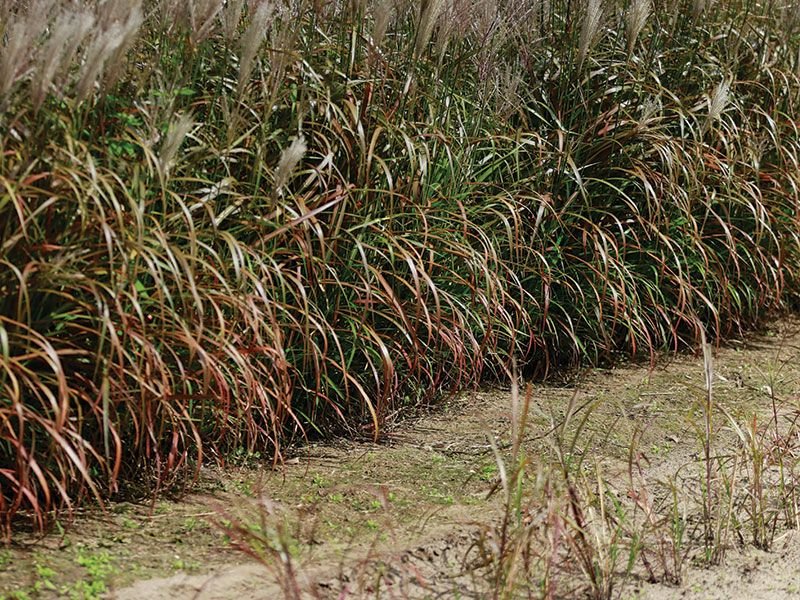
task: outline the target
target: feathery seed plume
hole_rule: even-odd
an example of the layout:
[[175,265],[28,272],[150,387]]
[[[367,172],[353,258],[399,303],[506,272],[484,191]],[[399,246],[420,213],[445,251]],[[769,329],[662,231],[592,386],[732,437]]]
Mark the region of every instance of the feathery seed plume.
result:
[[0,98],[10,92],[15,83],[27,74],[37,58],[37,41],[48,25],[48,16],[54,8],[55,2],[51,0],[39,0],[30,4],[26,11],[16,14],[10,13],[8,22],[2,24],[0,42]]
[[182,27],[189,25],[188,8],[184,0],[160,0],[156,12],[159,18],[164,25],[167,32],[172,32],[177,24]]
[[237,32],[245,4],[245,0],[228,0],[221,14],[223,35],[228,42],[232,42]]
[[270,1],[263,1],[258,4],[251,18],[250,23],[241,39],[241,52],[239,68],[239,76],[238,80],[239,90],[242,91],[250,77],[256,55],[268,31],[269,22],[275,11],[275,5]]
[[109,30],[97,32],[86,50],[76,90],[76,96],[79,101],[83,101],[88,97],[102,70],[106,60],[116,51],[121,41],[122,34],[121,27],[115,23]]
[[520,111],[523,101],[520,95],[519,90],[522,84],[522,77],[520,74],[520,69],[515,69],[506,67],[496,76],[495,95],[497,103],[497,111],[504,119],[508,119],[515,112]]
[[692,14],[696,17],[703,13],[707,9],[710,4],[710,0],[694,0],[692,7]]
[[275,189],[280,193],[283,187],[288,183],[290,178],[305,154],[307,147],[304,137],[301,135],[294,139],[288,148],[284,149],[279,160],[275,173]]
[[160,169],[165,178],[168,176],[170,168],[174,165],[175,159],[179,149],[187,135],[191,132],[195,124],[189,114],[184,114],[174,120],[170,123],[158,159]]
[[625,17],[628,53],[632,51],[638,38],[646,23],[651,11],[651,0],[633,0],[629,6],[628,10]]
[[120,38],[115,50],[111,53],[106,61],[105,70],[105,83],[108,87],[115,82],[127,59],[127,54],[134,44],[144,20],[142,5],[142,0],[117,0],[124,8],[126,12],[120,11]]
[[474,19],[476,31],[481,41],[488,41],[492,34],[498,28],[500,17],[500,13],[496,2],[488,0],[482,0],[474,5]]
[[40,64],[33,77],[31,92],[31,97],[34,107],[38,109],[42,104],[58,72],[63,68],[69,68],[79,45],[91,31],[95,23],[94,15],[87,10],[74,11],[66,10],[59,15],[52,27],[52,32],[49,38],[42,47]]
[[602,0],[588,0],[583,23],[580,35],[578,59],[579,65],[582,65],[587,55],[590,48],[594,43],[601,29],[603,12],[602,9]]
[[188,5],[191,30],[190,40],[193,45],[197,45],[209,36],[212,32],[217,16],[223,8],[225,0],[189,0]]
[[729,103],[730,99],[730,82],[727,80],[723,80],[715,87],[709,99],[709,108],[707,122],[709,124],[718,119],[722,114]]
[[116,23],[120,23],[126,21],[131,11],[135,8],[141,6],[141,0],[135,0],[131,2],[126,0],[100,0],[97,4],[96,12],[97,24],[100,29],[106,30],[112,27]]
[[437,20],[441,12],[445,5],[445,0],[424,0],[420,11],[413,54],[415,59],[419,59],[430,41]]
[[81,101],[87,98],[106,67],[109,80],[113,80],[125,59],[125,54],[135,40],[144,19],[140,0],[129,1],[121,0],[109,0],[99,5],[100,10],[98,15],[96,31],[85,52],[76,87],[76,98]]
[[640,125],[645,124],[658,114],[662,107],[658,98],[651,96],[644,101],[641,107],[641,117],[639,121]]
[[434,55],[438,57],[443,56],[451,40],[455,37],[459,39],[463,39],[472,23],[473,12],[473,8],[472,4],[457,0],[445,0],[438,18],[438,25],[433,36],[434,44]]
[[374,22],[372,36],[372,42],[375,47],[379,47],[383,40],[394,18],[395,8],[394,0],[382,0],[376,4],[374,11]]

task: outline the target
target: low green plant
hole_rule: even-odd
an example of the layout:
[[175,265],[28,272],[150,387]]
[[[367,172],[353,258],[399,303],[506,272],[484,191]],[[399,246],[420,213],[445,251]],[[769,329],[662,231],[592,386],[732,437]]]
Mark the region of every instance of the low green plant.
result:
[[247,554],[267,567],[272,577],[286,599],[300,600],[308,590],[301,580],[297,562],[300,546],[298,539],[288,526],[278,507],[268,499],[262,496],[258,513],[259,522],[251,522],[234,517],[230,518],[224,517],[217,522],[225,533],[232,547]]
[[5,600],[30,600],[31,596],[27,592],[17,590],[19,591],[13,591],[8,594],[4,594],[0,595],[0,599]]
[[55,582],[57,575],[56,571],[46,565],[41,564],[37,562],[35,565],[36,579],[33,585],[34,592],[38,594],[48,591],[55,591],[58,589]]

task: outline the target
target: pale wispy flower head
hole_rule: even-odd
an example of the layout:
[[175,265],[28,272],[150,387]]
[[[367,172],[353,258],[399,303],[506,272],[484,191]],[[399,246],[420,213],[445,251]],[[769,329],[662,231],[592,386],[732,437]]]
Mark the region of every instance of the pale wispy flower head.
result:
[[102,31],[98,30],[94,37],[88,45],[85,53],[85,57],[79,73],[79,79],[76,88],[76,96],[81,101],[85,100],[91,93],[109,57],[116,53],[122,40],[122,30],[118,24],[114,24],[110,29]]
[[108,0],[98,5],[97,27],[95,27],[93,36],[87,46],[79,72],[76,93],[78,100],[86,99],[105,70],[107,79],[114,80],[126,59],[125,54],[134,43],[144,19],[141,0]]
[[730,83],[727,79],[720,82],[714,89],[709,99],[709,103],[708,122],[710,123],[718,119],[727,107],[730,101]]
[[418,21],[414,50],[414,57],[417,59],[422,55],[432,36],[434,28],[440,14],[446,5],[445,0],[423,0]]
[[228,0],[221,14],[222,28],[225,38],[230,42],[234,40],[237,32],[238,26],[241,20],[245,4],[245,0]]
[[394,18],[395,10],[395,4],[394,0],[381,0],[374,6],[374,22],[372,36],[372,42],[377,48],[381,45],[390,26]]
[[474,27],[480,41],[488,41],[496,31],[501,22],[501,17],[497,2],[490,0],[481,0],[474,5],[473,13]]
[[224,0],[188,0],[188,13],[191,32],[190,38],[193,45],[197,45],[212,34],[219,13],[223,8]]
[[588,52],[597,39],[602,27],[603,10],[602,7],[602,0],[588,0],[587,4],[580,36],[578,60],[579,64],[583,64]]
[[507,119],[514,113],[522,109],[523,101],[519,91],[522,85],[522,77],[518,68],[507,67],[497,74],[495,85],[495,99],[497,103],[497,112],[502,118]]
[[77,10],[67,9],[58,15],[50,29],[52,33],[42,47],[40,61],[32,79],[31,95],[33,103],[36,108],[41,106],[57,75],[62,69],[68,70],[74,58],[77,48],[91,32],[95,22],[95,16],[87,9]]
[[628,51],[631,52],[640,34],[645,26],[652,9],[651,0],[632,0],[625,17]]
[[239,69],[239,90],[243,90],[252,72],[256,56],[264,39],[267,36],[272,19],[276,11],[276,6],[272,1],[264,0],[259,3],[252,12],[252,16],[249,24],[241,39],[241,51]]
[[28,4],[27,9],[14,14],[9,11],[8,22],[0,22],[0,98],[9,92],[18,81],[28,74],[37,57],[38,48],[37,41],[39,37],[46,28],[48,23],[48,16],[55,6],[55,2],[51,0],[39,0]]
[[138,36],[139,31],[144,22],[142,0],[114,0],[123,7],[119,11],[119,39],[114,53],[109,56],[106,62],[105,75],[106,85],[115,82],[127,60],[127,54],[133,46]]
[[713,3],[713,0],[693,0],[692,9],[692,14],[696,17],[700,15],[708,9],[710,8]]
[[434,45],[434,55],[442,58],[451,40],[455,38],[463,38],[468,29],[472,24],[472,9],[474,8],[472,2],[464,2],[457,0],[445,0],[438,17],[433,37]]
[[640,123],[645,124],[658,114],[662,108],[661,103],[657,97],[648,97],[643,103],[641,107],[641,116]]
[[282,151],[275,173],[275,189],[279,191],[288,183],[295,170],[305,154],[307,147],[304,137],[301,135],[294,139],[292,143],[287,148]]
[[170,169],[174,164],[179,149],[186,137],[191,131],[195,124],[189,114],[184,114],[171,122],[168,128],[159,156],[159,165],[164,176],[168,175]]

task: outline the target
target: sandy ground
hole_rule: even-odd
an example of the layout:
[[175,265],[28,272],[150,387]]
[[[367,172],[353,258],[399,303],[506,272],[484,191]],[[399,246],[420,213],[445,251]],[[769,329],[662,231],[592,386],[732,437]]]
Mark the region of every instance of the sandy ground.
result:
[[[492,598],[497,587],[486,564],[479,564],[477,547],[492,539],[504,512],[495,446],[502,460],[508,460],[512,416],[511,391],[494,389],[463,395],[388,432],[381,444],[335,442],[302,448],[280,471],[265,470],[255,462],[207,471],[189,495],[178,500],[113,506],[105,513],[80,514],[64,532],[41,540],[21,537],[0,555],[0,597],[104,597],[130,600],[143,598],[246,600],[288,597],[317,598]],[[651,574],[638,559],[630,569],[613,569],[611,597],[653,599],[800,598],[800,535],[777,517],[769,551],[754,548],[746,520],[748,475],[744,463],[738,471],[737,519],[725,538],[720,565],[706,565],[695,512],[700,498],[704,377],[702,357],[680,356],[657,366],[633,365],[582,372],[568,383],[531,386],[531,415],[523,447],[533,470],[552,469],[552,426],[562,422],[572,406],[578,413],[562,431],[563,438],[577,440],[586,463],[591,463],[624,502],[647,489],[657,511],[670,484],[679,490],[687,515],[686,549],[681,553],[680,584],[647,581],[663,575],[657,552],[650,553]],[[735,454],[739,446],[732,423],[766,423],[776,409],[783,423],[800,404],[800,336],[797,323],[782,322],[764,334],[715,350],[715,452]],[[586,597],[584,585],[561,585],[553,597]],[[559,578],[580,581],[579,569],[564,566]],[[517,588],[518,597],[538,597],[536,589]],[[793,486],[800,475],[793,461],[787,480]],[[629,476],[632,455],[638,468],[635,483]],[[243,544],[263,560],[259,561],[240,551]],[[109,566],[107,571],[92,569],[98,561]],[[99,584],[87,594],[87,580]]]

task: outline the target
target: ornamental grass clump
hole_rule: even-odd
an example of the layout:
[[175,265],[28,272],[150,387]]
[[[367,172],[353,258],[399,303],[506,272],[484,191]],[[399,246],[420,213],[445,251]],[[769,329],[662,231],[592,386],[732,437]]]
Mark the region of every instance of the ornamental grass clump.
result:
[[514,357],[533,374],[627,356],[651,356],[697,343],[704,329],[714,338],[738,332],[798,300],[798,38],[792,24],[755,0],[704,5],[703,18],[692,18],[692,3],[604,2],[408,2],[235,2],[148,0],[140,2],[32,0],[0,3],[0,508],[7,534],[14,515],[26,515],[42,526],[54,509],[72,509],[81,500],[164,489],[206,461],[243,447],[279,461],[286,444],[315,434],[380,437],[385,421],[409,408],[506,373]]

